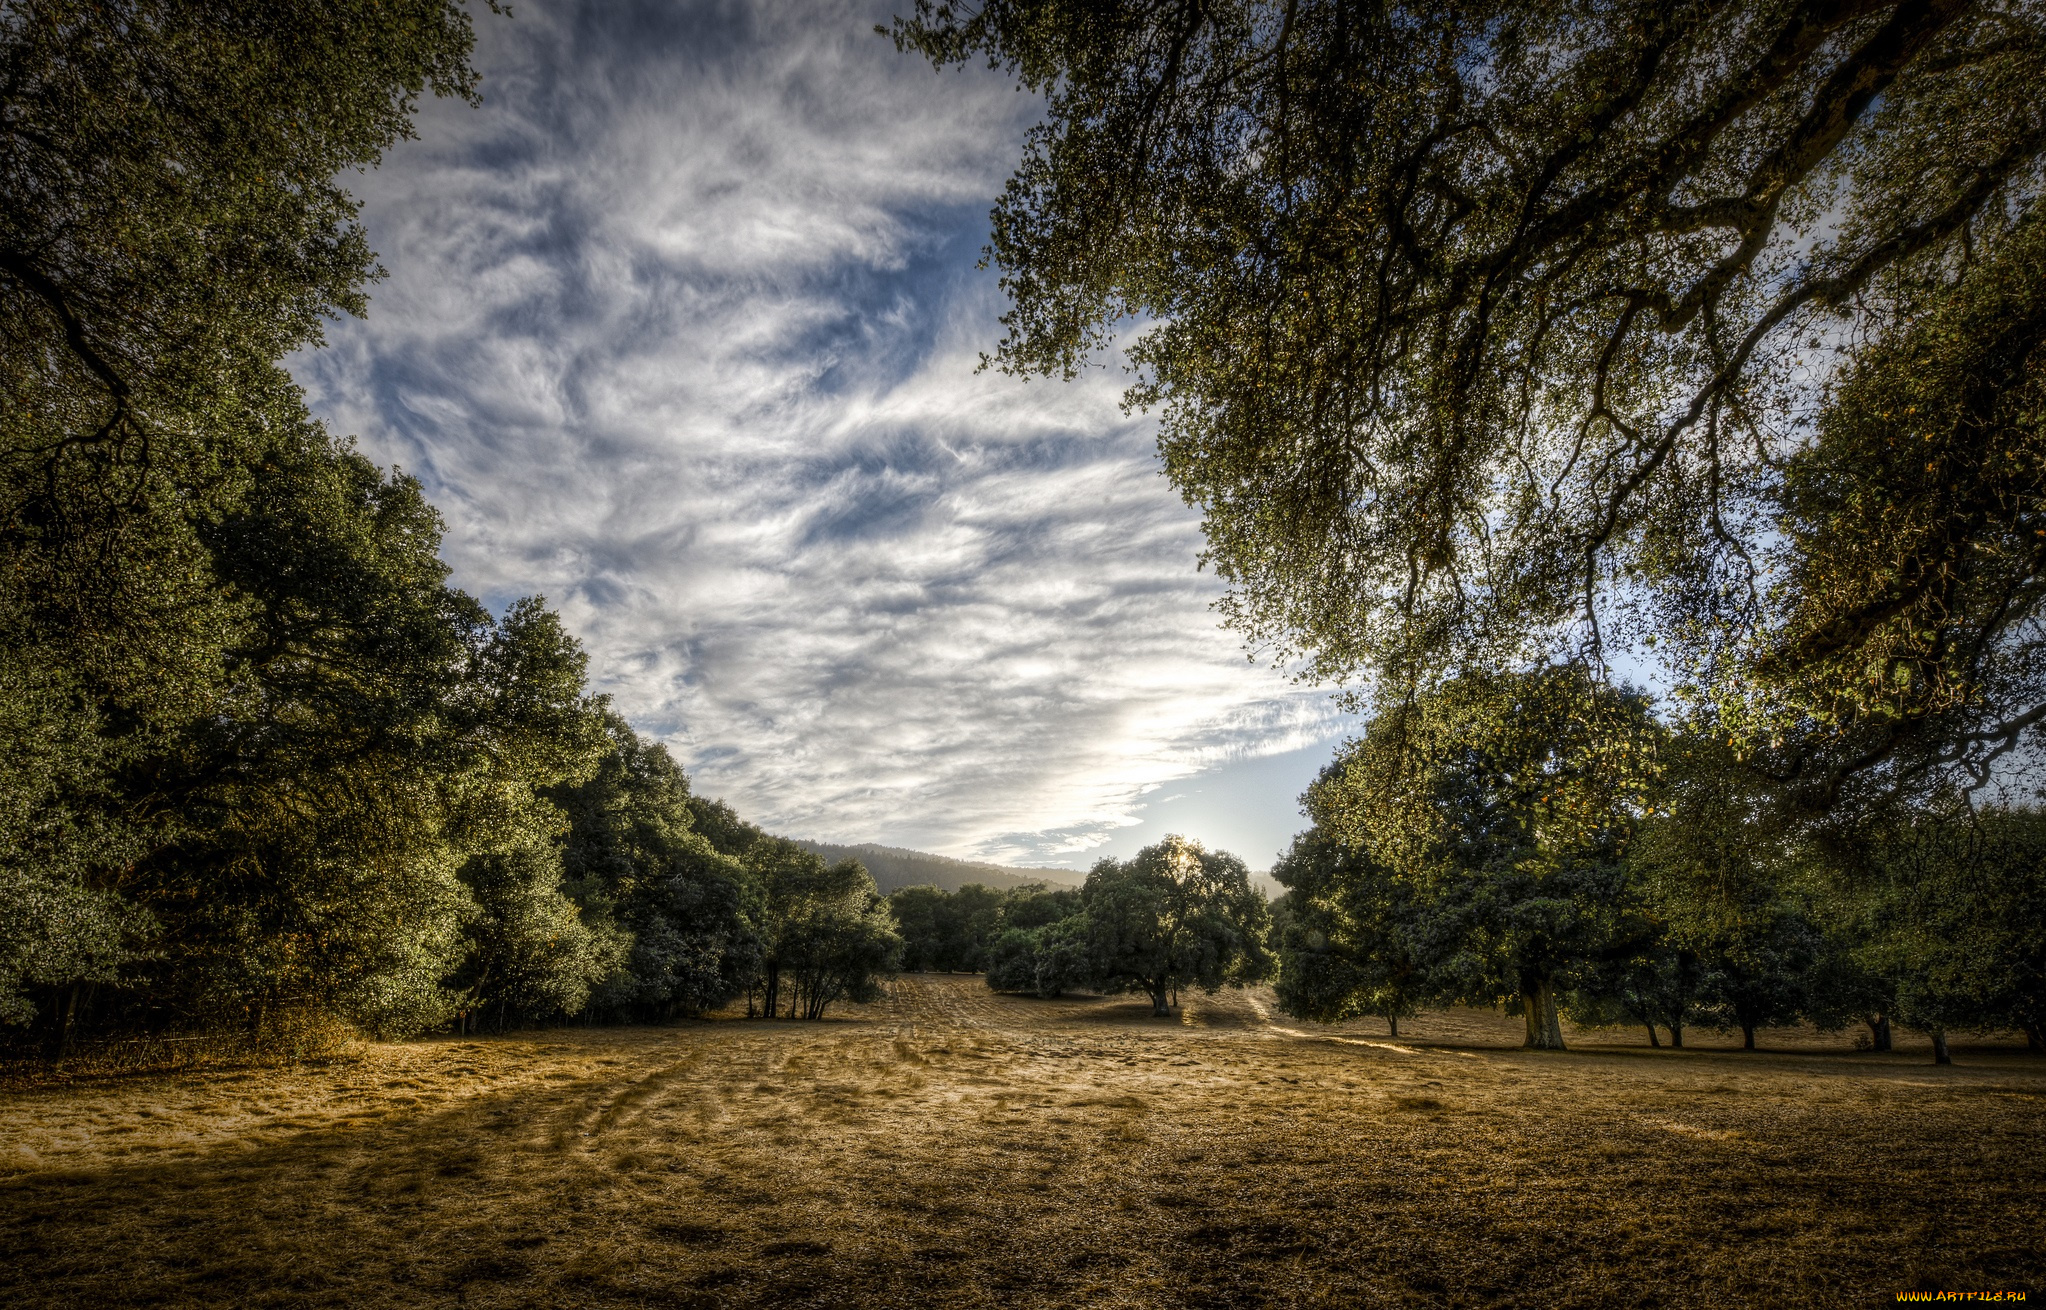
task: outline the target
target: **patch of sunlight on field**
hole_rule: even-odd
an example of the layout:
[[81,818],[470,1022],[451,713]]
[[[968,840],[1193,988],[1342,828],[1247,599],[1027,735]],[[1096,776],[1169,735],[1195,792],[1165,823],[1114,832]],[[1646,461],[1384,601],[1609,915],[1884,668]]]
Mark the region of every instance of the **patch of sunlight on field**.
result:
[[1518,1020],[1471,1010],[1420,1015],[1393,1038],[1374,1022],[1323,1029],[1278,1017],[1267,992],[1191,998],[1172,1020],[1123,999],[1030,1000],[990,995],[977,977],[911,976],[886,1001],[816,1025],[719,1020],[667,1028],[570,1030],[372,1046],[327,1064],[22,1086],[0,1094],[0,1302],[12,1306],[889,1306],[1826,1305],[1862,1303],[1910,1286],[2040,1288],[2046,1066],[2019,1049],[1963,1047],[1954,1068],[1934,1069],[1924,1051],[1855,1054],[1842,1036],[1773,1032],[1753,1055],[1701,1032],[1684,1051],[1648,1050],[1643,1034],[1577,1032],[1562,1055],[1517,1051]]

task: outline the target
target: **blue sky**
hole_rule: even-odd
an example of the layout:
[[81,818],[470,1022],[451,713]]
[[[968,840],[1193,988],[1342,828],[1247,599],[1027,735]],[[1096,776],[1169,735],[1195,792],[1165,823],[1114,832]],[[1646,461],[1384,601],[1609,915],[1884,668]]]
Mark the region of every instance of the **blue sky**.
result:
[[1265,867],[1301,823],[1293,800],[1353,725],[1318,691],[1250,659],[1209,609],[1221,586],[1198,568],[1199,522],[1157,473],[1152,423],[1121,412],[1119,363],[1066,383],[976,372],[999,332],[993,275],[975,269],[987,216],[1038,106],[986,69],[934,72],[872,32],[890,7],[821,1],[783,4],[519,4],[513,20],[478,14],[484,106],[426,105],[418,134],[354,187],[388,278],[375,289],[368,319],[334,324],[326,347],[291,361],[317,412],[372,457],[419,475],[447,520],[445,554],[459,584],[494,605],[543,593],[587,646],[594,681],[641,731],[666,741],[701,791],[776,831],[821,840],[888,844],[1022,864],[1084,865],[1181,831]]

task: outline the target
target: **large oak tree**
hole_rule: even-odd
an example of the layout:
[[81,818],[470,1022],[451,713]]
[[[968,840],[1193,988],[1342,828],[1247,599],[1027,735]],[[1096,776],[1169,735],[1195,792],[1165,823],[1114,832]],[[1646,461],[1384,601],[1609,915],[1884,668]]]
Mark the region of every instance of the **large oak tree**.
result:
[[1160,452],[1174,485],[1204,512],[1210,563],[1233,585],[1228,614],[1252,641],[1334,680],[1368,679],[1397,696],[1462,671],[1657,649],[1699,719],[1821,811],[1879,793],[1978,781],[2046,715],[2042,486],[2042,223],[2037,208],[2046,126],[2046,8],[2030,0],[1530,0],[1394,5],[1328,0],[990,0],[976,7],[922,0],[893,34],[940,65],[984,57],[1046,97],[1047,112],[995,212],[990,254],[1011,300],[995,364],[1024,373],[1070,373],[1123,333],[1138,375],[1131,402],[1163,408]]

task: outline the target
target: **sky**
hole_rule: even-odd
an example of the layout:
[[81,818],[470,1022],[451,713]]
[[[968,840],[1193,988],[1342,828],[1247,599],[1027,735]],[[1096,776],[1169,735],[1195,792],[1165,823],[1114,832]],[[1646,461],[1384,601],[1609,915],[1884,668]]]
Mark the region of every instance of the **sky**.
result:
[[1199,568],[1200,524],[1157,471],[1154,422],[1119,406],[1127,378],[1117,357],[1070,383],[978,371],[1000,333],[996,275],[976,267],[994,202],[1040,105],[982,67],[938,73],[875,33],[888,3],[519,3],[512,19],[477,14],[483,105],[425,104],[417,136],[351,184],[385,270],[366,319],[332,324],[326,345],[289,361],[317,413],[374,459],[417,476],[444,517],[452,580],[493,607],[543,594],[588,650],[592,683],[643,733],[666,742],[697,790],[782,835],[845,843],[868,841],[1002,863],[1080,867],[1180,832],[1266,868],[1303,822],[1296,797],[1355,727],[1320,690],[1250,657],[1210,608],[1222,585]]

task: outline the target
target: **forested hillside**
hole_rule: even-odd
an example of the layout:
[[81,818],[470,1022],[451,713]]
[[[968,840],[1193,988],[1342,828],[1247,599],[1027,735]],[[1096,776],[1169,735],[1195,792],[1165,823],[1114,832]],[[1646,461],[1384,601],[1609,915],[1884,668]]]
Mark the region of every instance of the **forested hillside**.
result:
[[853,859],[864,865],[884,893],[912,886],[926,886],[954,892],[971,883],[995,889],[1011,889],[1038,883],[1077,885],[1084,876],[1071,870],[1021,868],[969,861],[869,843],[843,845],[800,839],[797,844],[829,861]]

